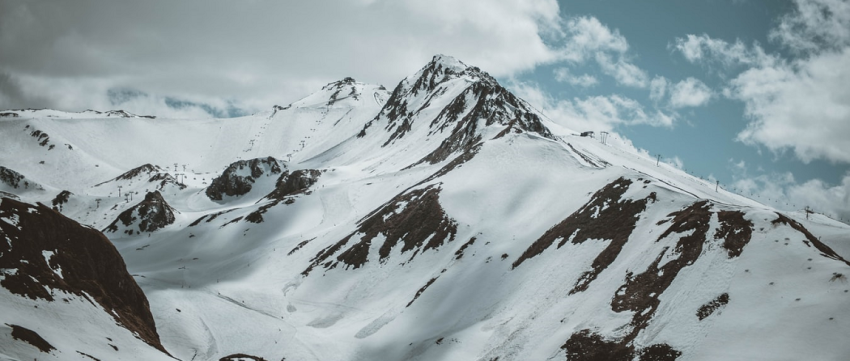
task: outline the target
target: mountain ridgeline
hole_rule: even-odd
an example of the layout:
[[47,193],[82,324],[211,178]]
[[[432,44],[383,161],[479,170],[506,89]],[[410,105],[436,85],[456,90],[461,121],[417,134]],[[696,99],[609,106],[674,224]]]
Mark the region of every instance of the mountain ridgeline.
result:
[[604,142],[580,134],[598,129],[569,129],[540,113],[484,71],[448,56],[439,55],[391,89],[345,78],[287,105],[235,119],[155,119],[136,117],[112,119],[98,112],[10,111],[0,119],[0,321],[0,350],[11,359],[186,360],[611,360],[634,361],[847,359],[850,347],[842,338],[850,332],[849,227],[819,214],[780,212],[649,158],[613,132]]

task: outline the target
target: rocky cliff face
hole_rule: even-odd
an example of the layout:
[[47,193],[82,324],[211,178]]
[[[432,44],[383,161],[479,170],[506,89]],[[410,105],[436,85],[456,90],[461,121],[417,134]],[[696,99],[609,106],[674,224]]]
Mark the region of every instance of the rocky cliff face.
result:
[[[165,227],[171,224],[175,221],[174,210],[163,198],[159,191],[146,193],[145,199],[136,205],[124,211],[108,226],[102,231],[112,233],[119,231],[119,228],[123,228],[124,233],[130,234],[144,232],[151,232]],[[139,229],[134,229],[136,225]]]
[[269,176],[281,173],[281,168],[278,161],[272,157],[247,160],[240,160],[229,165],[220,176],[214,179],[206,190],[206,194],[211,200],[222,201],[225,196],[234,197],[244,195],[251,191],[256,180],[262,176]]
[[[115,319],[116,323],[134,333],[146,343],[164,352],[145,295],[128,272],[121,256],[109,240],[97,230],[85,227],[42,204],[32,205],[3,197],[0,201],[0,240],[0,267],[3,271],[1,286],[13,294],[33,300],[57,301],[62,292],[84,298],[100,307]],[[49,317],[63,317],[60,315],[53,315]]]

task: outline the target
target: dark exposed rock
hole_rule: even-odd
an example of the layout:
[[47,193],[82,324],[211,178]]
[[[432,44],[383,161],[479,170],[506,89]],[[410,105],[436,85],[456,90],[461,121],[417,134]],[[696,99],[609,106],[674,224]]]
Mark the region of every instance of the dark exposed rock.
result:
[[129,330],[150,345],[164,352],[145,295],[127,271],[123,259],[110,241],[101,232],[85,227],[42,204],[35,206],[9,199],[1,199],[0,204],[0,238],[8,240],[0,243],[0,268],[15,271],[7,272],[0,284],[14,294],[33,299],[55,300],[51,290],[63,291],[97,303],[113,316],[116,322]]
[[[119,214],[119,216],[108,226],[102,231],[107,232],[114,232],[118,231],[118,221],[126,227],[130,227],[138,221],[138,232],[152,232],[171,224],[175,221],[174,213],[174,209],[166,202],[158,191],[147,193],[143,201]],[[132,233],[132,229],[128,229],[126,232]]]
[[148,181],[152,183],[158,183],[156,189],[160,190],[164,190],[166,186],[170,184],[179,188],[180,189],[185,189],[187,186],[178,182],[173,176],[168,173],[157,173],[150,177]]
[[[334,268],[339,262],[357,269],[367,262],[371,241],[381,233],[386,238],[378,250],[380,261],[385,261],[397,244],[402,243],[401,253],[415,250],[414,257],[416,252],[439,248],[446,242],[453,241],[457,232],[457,223],[448,217],[439,202],[440,187],[432,185],[421,189],[412,190],[398,195],[368,215],[358,223],[359,227],[356,231],[330,247],[323,250],[311,260],[311,264],[302,274],[307,275],[315,266],[322,265],[328,268]],[[333,255],[350,241],[355,235],[361,235],[359,241],[339,254],[334,262],[324,263]]]
[[606,340],[600,335],[586,329],[575,333],[571,336],[561,348],[566,350],[567,361],[631,361],[634,355],[634,351],[632,347],[624,345],[622,342]]
[[322,172],[314,169],[303,169],[294,171],[291,173],[285,172],[277,179],[274,190],[264,197],[267,198],[282,201],[285,197],[305,192],[313,185],[317,182]]
[[[668,229],[658,237],[659,241],[672,233],[683,234],[679,239],[674,249],[666,247],[648,267],[644,272],[636,276],[628,275],[625,283],[616,292],[611,302],[612,310],[616,312],[633,311],[634,315],[631,322],[633,329],[626,339],[630,342],[648,324],[660,304],[659,298],[675,279],[682,269],[693,264],[699,257],[706,242],[706,238],[712,213],[710,209],[712,205],[707,200],[694,203],[685,209],[669,214],[673,218]],[[669,250],[674,257],[661,266],[660,263]]]
[[265,196],[260,200],[267,199],[271,200],[246,216],[245,220],[252,223],[262,223],[264,220],[263,215],[271,208],[281,203],[290,204],[294,203],[295,199],[293,196],[304,193],[309,194],[309,190],[317,181],[322,172],[318,170],[310,169],[303,169],[291,172],[285,171],[277,180],[274,190]]
[[29,134],[33,137],[37,139],[39,145],[42,146],[47,146],[49,143],[49,136],[47,133],[40,130],[34,130]]
[[13,188],[19,188],[21,182],[25,177],[19,173],[6,167],[0,166],[0,180],[4,183]]
[[211,184],[206,190],[206,194],[210,199],[220,201],[225,196],[240,196],[246,194],[251,191],[253,183],[261,176],[268,176],[281,173],[281,169],[277,160],[271,157],[246,160],[240,160],[229,165],[220,176],[212,180]]
[[229,213],[237,209],[231,209],[223,211],[204,215],[200,217],[194,221],[190,224],[189,223],[189,227],[193,227],[198,225],[202,221],[206,219],[206,223],[208,223],[212,221],[218,217],[224,214],[225,214]]
[[305,240],[299,243],[298,245],[288,252],[287,256],[294,254],[294,253],[302,248],[310,242],[316,238],[312,238],[312,239]]
[[665,344],[655,344],[638,351],[635,347],[621,340],[606,340],[602,336],[587,329],[586,329],[573,334],[561,348],[566,350],[566,359],[570,361],[633,361],[636,355],[638,356],[638,361],[675,361],[682,353]]
[[16,118],[20,116],[16,113],[10,112],[2,112],[1,114],[0,112],[0,117],[5,117]]
[[438,279],[438,277],[434,277],[429,280],[424,286],[419,289],[413,298],[405,307],[410,307],[427,289],[429,287]]
[[610,240],[609,244],[594,260],[590,270],[583,273],[570,292],[571,294],[586,290],[590,283],[605,269],[613,263],[628,240],[635,228],[640,215],[645,209],[647,204],[655,199],[655,192],[643,199],[635,200],[622,198],[632,183],[630,179],[620,178],[596,192],[588,203],[561,222],[547,231],[524,252],[513,264],[513,268],[518,267],[522,262],[539,254],[552,245],[556,240],[560,240],[557,249],[568,242],[579,244],[591,239],[605,239]]
[[829,258],[844,262],[845,264],[850,265],[850,263],[821,241],[810,232],[800,223],[780,213],[777,213],[778,218],[772,221],[773,225],[785,224],[804,234],[804,235],[810,244],[820,251],[823,256]]
[[[441,56],[435,56],[430,63],[420,70],[416,79],[406,79],[398,84],[380,112],[375,118],[366,124],[358,136],[365,136],[367,130],[374,123],[386,120],[385,130],[390,134],[383,146],[391,144],[409,132],[420,113],[431,106],[431,101],[445,94],[447,90],[442,84],[453,79],[464,77],[472,80],[472,84],[451,100],[429,124],[429,135],[451,130],[450,135],[432,152],[411,166],[424,163],[435,164],[448,159],[451,155],[461,151],[468,151],[482,141],[482,127],[497,125],[506,127],[496,138],[506,134],[510,131],[521,132],[533,132],[545,137],[552,137],[550,131],[545,127],[537,114],[526,103],[509,92],[488,74],[475,67],[467,66],[461,62],[446,59]],[[426,101],[416,109],[411,109],[410,100],[421,93],[426,94]]]
[[729,297],[728,293],[723,293],[708,303],[703,305],[697,310],[696,314],[699,320],[703,320],[712,314],[718,309],[726,305],[729,301]]
[[134,168],[114,178],[104,182],[94,185],[98,186],[114,181],[128,180],[133,180],[141,175],[145,175],[146,177],[151,174],[157,174],[164,171],[163,169],[157,166],[150,164],[144,164],[144,165]]
[[332,90],[334,91],[328,99],[327,106],[331,106],[338,101],[351,97],[355,100],[359,100],[360,93],[357,92],[354,79],[350,77],[347,77],[342,80],[328,84],[322,90]]
[[24,341],[39,349],[42,353],[48,353],[53,350],[57,349],[37,333],[29,329],[16,325],[6,324],[12,328],[11,337],[12,335],[13,339]]
[[51,202],[54,209],[61,209],[61,206],[69,201],[69,197],[74,193],[72,193],[66,190],[64,190],[57,194],[57,195]]
[[723,239],[723,246],[727,251],[729,258],[733,258],[738,256],[742,253],[743,249],[751,239],[753,226],[752,222],[744,219],[744,213],[739,211],[719,211],[718,216],[720,226],[715,235],[715,239]]
[[472,237],[469,241],[462,245],[455,253],[455,260],[458,260],[462,258],[464,254],[464,251],[476,241],[476,237]]
[[219,361],[244,361],[248,360],[255,361],[266,361],[265,359],[257,356],[246,355],[248,354],[237,353],[220,358]]
[[655,344],[643,349],[639,352],[639,361],[675,361],[678,357],[682,355],[682,352],[674,349],[670,346],[662,343],[663,344]]

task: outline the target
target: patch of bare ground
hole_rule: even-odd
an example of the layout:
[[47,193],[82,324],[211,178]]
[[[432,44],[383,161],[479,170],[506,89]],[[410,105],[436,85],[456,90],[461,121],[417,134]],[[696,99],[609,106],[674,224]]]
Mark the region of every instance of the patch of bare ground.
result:
[[696,315],[700,321],[708,317],[714,313],[718,309],[726,305],[729,301],[729,297],[728,293],[723,293],[711,301],[703,305],[697,310]]
[[53,350],[57,349],[44,339],[36,332],[18,325],[6,324],[12,328],[11,337],[12,335],[13,339],[24,341],[37,348],[44,353],[48,353]]
[[305,246],[310,242],[316,239],[314,238],[306,240],[305,240],[301,242],[297,245],[293,249],[289,251],[287,255],[290,256]]
[[514,269],[526,260],[540,254],[557,240],[561,240],[557,247],[561,247],[569,241],[576,245],[591,239],[608,239],[611,243],[594,259],[590,270],[583,273],[570,292],[572,294],[586,290],[592,281],[617,258],[623,247],[634,230],[641,214],[645,209],[647,204],[656,199],[655,192],[645,198],[636,200],[622,198],[633,181],[621,177],[596,192],[588,203],[561,222],[547,231],[526,250],[513,264]]
[[84,357],[86,357],[92,360],[97,361],[101,361],[100,359],[96,358],[95,357],[88,354],[84,353],[80,351],[75,351],[79,354]]
[[775,226],[781,224],[788,225],[794,229],[804,234],[808,241],[807,246],[813,246],[821,252],[823,256],[829,258],[841,261],[850,266],[850,262],[849,262],[839,255],[827,245],[823,243],[802,225],[798,222],[780,213],[775,214],[779,217],[771,222]]
[[[128,329],[150,345],[166,353],[160,342],[146,297],[127,270],[125,263],[113,244],[99,231],[83,226],[42,204],[35,206],[9,199],[1,199],[0,207],[0,237],[9,241],[0,243],[0,268],[18,270],[13,274],[7,274],[0,284],[14,294],[29,298],[55,301],[54,290],[73,294],[97,303],[113,316],[117,324]],[[52,256],[46,258],[43,251],[53,252]]]
[[463,244],[455,253],[455,260],[459,260],[463,257],[464,253],[464,251],[476,241],[476,237],[472,237],[469,241]]
[[665,344],[655,344],[640,350],[636,350],[634,346],[628,344],[622,340],[606,340],[600,335],[588,329],[585,329],[573,334],[561,348],[566,351],[566,359],[570,361],[633,361],[637,355],[639,361],[675,361],[682,353]]
[[62,190],[51,202],[51,205],[52,203],[54,209],[59,210],[61,211],[62,205],[68,202],[70,196],[74,194],[66,190]]
[[406,306],[406,307],[410,307],[414,301],[416,301],[427,289],[429,287],[440,277],[435,277],[431,279],[424,285],[424,286],[419,289],[413,298]]
[[237,353],[220,358],[219,361],[243,361],[247,360],[258,361],[268,361],[264,359],[265,358],[239,353]]
[[208,223],[220,216],[231,212],[237,209],[230,209],[223,211],[204,215],[200,217],[194,221],[189,225],[189,227],[193,227],[198,225],[202,221],[206,219],[206,223]]
[[[408,191],[398,195],[368,215],[358,223],[358,229],[332,246],[323,250],[313,258],[310,266],[302,273],[306,275],[316,266],[322,265],[327,269],[335,268],[340,261],[348,267],[358,268],[367,262],[372,240],[380,234],[385,235],[385,240],[379,249],[380,261],[384,262],[389,256],[393,248],[400,243],[402,244],[401,253],[412,251],[418,252],[437,248],[448,242],[453,241],[457,232],[457,223],[446,215],[439,202],[440,187],[432,185],[424,188]],[[338,255],[335,261],[328,260],[357,234],[361,235],[359,241]]]
[[659,266],[666,253],[672,250],[666,246],[646,271],[636,276],[627,275],[625,283],[616,292],[611,302],[612,309],[616,312],[633,311],[634,315],[631,322],[633,328],[625,340],[630,342],[640,331],[646,327],[653,316],[660,303],[659,297],[672,283],[682,269],[693,264],[701,254],[705,243],[711,217],[711,204],[707,201],[699,201],[682,210],[671,213],[668,217],[673,217],[670,227],[658,237],[657,242],[673,233],[683,234],[672,251],[676,258],[668,261],[663,266]]
[[718,214],[718,219],[720,223],[720,227],[715,234],[715,239],[724,239],[723,246],[727,251],[729,258],[733,258],[738,256],[742,253],[743,249],[751,239],[753,227],[752,223],[744,218],[745,213],[738,211],[720,211]]

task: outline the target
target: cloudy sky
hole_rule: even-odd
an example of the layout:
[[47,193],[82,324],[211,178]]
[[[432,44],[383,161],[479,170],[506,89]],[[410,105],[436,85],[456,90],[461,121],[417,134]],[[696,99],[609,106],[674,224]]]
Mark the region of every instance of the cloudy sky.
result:
[[292,102],[343,76],[392,87],[441,52],[482,68],[553,119],[575,130],[608,130],[620,133],[640,147],[696,175],[719,180],[725,186],[784,209],[812,208],[838,218],[850,219],[850,0],[704,0],[698,1],[556,0],[333,0],[311,1],[150,0],[142,1],[82,0],[72,1],[0,0],[0,108],[121,109],[164,117],[233,117]]

